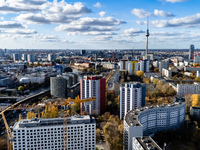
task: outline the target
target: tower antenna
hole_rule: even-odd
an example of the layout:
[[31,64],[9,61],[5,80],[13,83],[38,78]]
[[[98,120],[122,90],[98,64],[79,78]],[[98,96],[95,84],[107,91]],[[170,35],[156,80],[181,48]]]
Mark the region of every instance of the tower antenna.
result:
[[149,30],[148,28],[149,24],[149,16],[147,16],[147,25],[146,38],[147,36],[146,43],[146,58],[147,60],[148,50],[148,44]]

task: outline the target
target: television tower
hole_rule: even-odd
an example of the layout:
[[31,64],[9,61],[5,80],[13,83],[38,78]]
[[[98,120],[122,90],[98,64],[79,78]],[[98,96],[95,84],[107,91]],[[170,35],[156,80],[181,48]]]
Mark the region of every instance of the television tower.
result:
[[149,23],[149,16],[147,16],[147,28],[146,35],[147,39],[146,40],[146,58],[147,60],[148,50],[148,43],[149,31],[148,27]]

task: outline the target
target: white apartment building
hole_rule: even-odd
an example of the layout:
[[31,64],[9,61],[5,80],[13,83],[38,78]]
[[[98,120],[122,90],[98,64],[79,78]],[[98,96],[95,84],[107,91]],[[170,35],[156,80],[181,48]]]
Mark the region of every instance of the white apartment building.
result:
[[159,64],[159,71],[162,72],[163,67],[165,69],[169,69],[169,60],[165,61],[160,61]]
[[37,59],[35,54],[28,54],[27,56],[28,62],[32,62],[37,61]]
[[125,69],[128,70],[129,74],[129,75],[136,74],[136,73],[139,69],[139,63],[136,61],[129,61],[128,64],[128,68]]
[[[68,117],[67,119],[67,123],[66,130],[63,130],[63,118],[41,119],[25,119],[21,120],[14,125],[12,133],[15,139],[13,143],[13,150],[64,150],[95,150],[96,148],[96,124],[94,118],[89,117],[91,116],[85,115],[87,116],[78,116]],[[68,138],[63,138],[64,136],[65,134]]]
[[97,99],[94,101],[83,103],[81,103],[81,114],[85,111],[89,113],[90,114],[94,113],[99,114],[104,111],[105,107],[105,99],[106,101],[105,94],[106,85],[105,83],[105,79],[101,77],[97,76],[84,76],[83,79],[80,80],[80,93],[81,99],[87,99],[93,97],[94,97]]
[[197,71],[196,76],[196,77],[200,77],[200,71]]
[[128,70],[128,65],[129,61],[127,60],[120,60],[120,70]]
[[56,60],[56,54],[48,54],[48,61],[52,61],[51,62]]
[[143,86],[139,83],[130,83],[128,84],[123,85],[125,86],[120,87],[120,119],[123,119],[124,117],[129,111],[134,110],[137,108],[141,107],[145,105],[145,86]]
[[185,112],[186,106],[185,99],[183,98],[175,98],[174,102],[169,104],[150,106],[143,107],[132,111],[128,112],[124,119],[124,149],[127,150],[132,150],[133,148],[133,137],[138,138],[152,134],[157,132],[158,131],[165,131],[168,129],[176,129],[183,125],[185,118]]
[[179,97],[183,97],[187,94],[199,94],[200,92],[200,85],[192,84],[177,84],[177,96]]
[[172,71],[167,69],[164,69],[163,67],[162,72],[162,76],[165,76],[169,78],[172,77]]
[[145,74],[145,72],[149,72],[149,68],[150,62],[149,60],[141,60],[140,63],[140,71],[143,71]]

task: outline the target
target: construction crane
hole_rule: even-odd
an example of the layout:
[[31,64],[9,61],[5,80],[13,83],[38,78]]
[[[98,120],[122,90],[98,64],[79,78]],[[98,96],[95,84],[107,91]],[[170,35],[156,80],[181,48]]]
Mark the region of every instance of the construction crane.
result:
[[[40,107],[44,107],[47,105],[36,105],[36,103],[35,103],[30,106],[28,105],[30,104],[22,105],[23,104],[16,105],[16,103],[6,108],[0,113],[2,116],[4,123],[5,127],[6,127],[8,139],[7,142],[7,148],[8,150],[12,150],[12,142],[14,141],[14,137],[13,136],[10,128],[7,122],[5,115],[4,116],[5,111],[12,110],[27,109]],[[69,111],[70,109],[70,105],[74,103],[82,103],[94,101],[97,99],[94,97],[87,99],[85,99],[81,100],[78,95],[75,99],[68,98],[68,99],[63,100],[60,102],[55,103],[56,106],[63,106],[63,104],[66,108],[66,105]],[[68,113],[65,113],[63,117],[63,136],[64,150],[67,149],[67,119]]]

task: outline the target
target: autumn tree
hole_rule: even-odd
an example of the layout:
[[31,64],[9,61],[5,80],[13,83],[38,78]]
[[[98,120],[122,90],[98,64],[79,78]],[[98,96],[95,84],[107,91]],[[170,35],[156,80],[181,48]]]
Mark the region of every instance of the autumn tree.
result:
[[152,71],[156,72],[159,72],[159,68],[156,68]]
[[137,71],[136,74],[138,77],[143,77],[144,75],[143,71]]
[[194,80],[197,82],[200,82],[200,77],[196,77]]
[[100,141],[101,139],[101,130],[100,129],[96,129],[96,141]]
[[36,114],[32,111],[31,111],[27,113],[27,119],[31,119],[36,117]]
[[42,112],[42,114],[41,118],[57,118],[58,116],[58,107],[54,106],[54,104],[49,104],[51,105],[47,105],[45,108],[45,110],[46,111]]
[[79,115],[80,111],[80,103],[73,103],[75,104],[71,104],[71,113],[78,113]]
[[193,94],[191,97],[192,102],[192,106],[195,107],[199,106],[200,104],[199,99],[199,95],[197,94]]
[[19,117],[18,121],[20,121],[22,119],[22,115],[20,114],[19,113]]
[[197,63],[195,63],[194,66],[195,67],[199,66],[199,64]]
[[21,93],[25,90],[23,86],[19,86],[18,89],[18,91],[22,92]]

